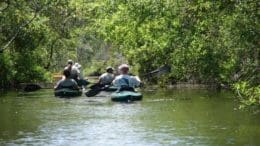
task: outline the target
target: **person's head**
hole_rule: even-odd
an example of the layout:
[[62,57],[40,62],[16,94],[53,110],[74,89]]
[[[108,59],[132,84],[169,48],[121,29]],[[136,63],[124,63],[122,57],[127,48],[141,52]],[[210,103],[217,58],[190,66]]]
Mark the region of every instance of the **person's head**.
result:
[[70,71],[67,69],[66,68],[63,72],[63,74],[67,79],[70,75]]
[[67,62],[68,65],[72,66],[73,64],[73,62],[70,58]]
[[118,69],[119,69],[121,75],[122,74],[128,74],[129,70],[129,66],[127,64],[124,64],[120,65]]
[[75,63],[75,66],[77,69],[81,69],[81,65],[79,63]]
[[113,73],[114,69],[110,66],[106,68],[106,72],[109,73]]

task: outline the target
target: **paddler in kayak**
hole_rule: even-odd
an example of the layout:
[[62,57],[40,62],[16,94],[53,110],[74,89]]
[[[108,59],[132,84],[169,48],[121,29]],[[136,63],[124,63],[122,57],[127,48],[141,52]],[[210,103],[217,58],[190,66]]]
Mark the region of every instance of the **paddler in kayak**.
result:
[[104,87],[107,87],[111,85],[113,80],[114,80],[115,76],[114,75],[114,69],[110,66],[106,68],[106,73],[103,73],[99,78],[97,83],[89,87],[92,89],[100,89]]
[[[79,63],[75,63],[74,65],[74,63],[70,58],[67,62],[67,66],[63,69],[66,70],[67,70],[71,73],[70,74],[69,78],[74,79],[77,83],[80,78],[79,75],[80,77],[80,71],[81,65]],[[63,75],[63,79],[65,78]]]
[[126,90],[129,91],[134,91],[135,86],[136,87],[139,87],[141,82],[140,78],[137,76],[130,76],[129,73],[129,66],[127,64],[123,64],[118,67],[120,74],[120,75],[115,78],[112,83],[113,83],[113,85],[119,88],[121,92],[122,91]]
[[84,80],[84,76],[81,70],[81,65],[79,63],[75,63],[72,68],[71,73],[71,78],[72,78],[77,82],[79,86],[83,88],[90,83],[85,79]]
[[64,78],[57,82],[57,85],[53,88],[56,90],[66,88],[76,90],[80,89],[79,88],[77,82],[73,79],[70,78],[70,71],[67,69],[66,68],[63,72]]
[[[74,63],[70,58],[67,62],[67,64],[65,68],[64,69],[64,70],[68,70],[70,73],[69,79],[70,78],[71,78],[75,80],[77,79],[73,77],[75,77],[76,76],[72,75],[73,70],[72,72],[73,68],[74,64],[73,66]],[[63,74],[62,79],[65,79],[65,77]]]
[[99,81],[97,82],[101,85],[105,85],[103,86],[107,85],[111,85],[113,80],[114,80],[115,77],[113,73],[114,71],[114,69],[110,66],[106,68],[106,73],[104,73],[99,77]]
[[[69,78],[74,79],[80,86],[83,85],[85,86],[87,83],[85,81],[81,81],[83,78],[83,76],[80,69],[81,69],[81,65],[79,63],[75,63],[75,65],[71,59],[70,58],[67,62],[67,66],[63,69],[65,70],[69,70],[70,71],[70,75]],[[63,75],[63,79],[65,78]]]
[[65,68],[63,69],[65,70],[69,70],[71,72],[73,66],[73,62],[70,58],[67,62],[67,64]]

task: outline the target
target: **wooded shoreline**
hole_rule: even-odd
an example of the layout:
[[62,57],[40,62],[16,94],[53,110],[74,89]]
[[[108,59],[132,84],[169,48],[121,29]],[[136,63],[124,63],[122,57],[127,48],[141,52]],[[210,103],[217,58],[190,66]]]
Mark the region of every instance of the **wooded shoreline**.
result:
[[188,1],[184,0],[172,1],[157,1],[153,0],[133,1],[114,1],[110,0],[94,1],[62,0],[57,1],[47,0],[30,1],[26,0],[6,0],[0,3],[0,26],[1,30],[0,37],[0,88],[18,88],[20,83],[52,82],[52,72],[60,72],[64,67],[68,58],[80,63],[86,76],[91,74],[102,73],[107,66],[117,67],[123,63],[129,63],[132,73],[141,75],[166,65],[172,69],[169,73],[159,77],[151,78],[150,82],[161,87],[174,84],[180,81],[195,81],[194,83],[216,84],[218,88],[226,87],[238,92],[242,107],[256,108],[260,109],[260,71],[259,58],[260,54],[259,45],[260,36],[259,25],[259,2],[255,0],[249,1]]

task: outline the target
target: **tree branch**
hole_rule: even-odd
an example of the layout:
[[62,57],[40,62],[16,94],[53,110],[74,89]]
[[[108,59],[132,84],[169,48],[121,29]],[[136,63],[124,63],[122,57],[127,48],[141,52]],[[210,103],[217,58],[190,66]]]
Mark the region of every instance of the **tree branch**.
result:
[[10,5],[10,1],[8,0],[6,0],[4,3],[8,4],[7,5],[5,8],[1,9],[0,8],[0,13],[1,13],[7,9],[8,9]]
[[53,58],[54,47],[56,43],[59,39],[60,38],[56,38],[52,43],[50,48],[51,50],[50,49],[50,54],[48,55],[50,55],[48,59],[47,58],[48,62],[47,64],[44,68],[47,70],[48,70],[51,64],[52,56]]
[[[33,18],[32,18],[28,21],[20,26],[15,34],[11,38],[4,46],[0,48],[0,53],[1,53],[6,49],[7,49],[9,45],[13,42],[20,32],[21,32],[22,28],[26,27],[28,25],[33,22],[33,21],[37,16],[37,15],[41,13],[42,10],[44,10],[45,6],[41,7],[41,8],[37,10],[37,8],[34,14]],[[51,0],[46,4],[46,6],[50,4]]]
[[31,23],[32,23],[32,21],[36,18],[37,14],[36,12],[32,19],[28,21],[19,27],[17,33],[16,31],[15,35],[4,45],[5,46],[0,49],[1,52],[7,48],[14,40],[18,35],[22,29],[23,28]]

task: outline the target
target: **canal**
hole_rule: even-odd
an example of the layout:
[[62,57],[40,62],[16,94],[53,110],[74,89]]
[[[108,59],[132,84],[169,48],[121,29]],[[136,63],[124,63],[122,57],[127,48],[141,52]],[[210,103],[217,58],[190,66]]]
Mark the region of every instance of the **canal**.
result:
[[210,90],[199,89],[189,89],[155,90],[149,89],[142,92],[144,96],[142,101],[130,103],[115,103],[110,100],[109,93],[103,92],[97,96],[89,98],[84,96],[68,99],[53,97],[53,90],[42,90],[30,93],[16,92],[1,92],[0,97],[0,145],[100,145],[145,145],[149,146],[158,145],[246,145],[255,146],[260,145],[260,119],[259,115],[253,115],[245,111],[238,110],[238,103],[233,94],[227,91],[223,91],[219,92]]

